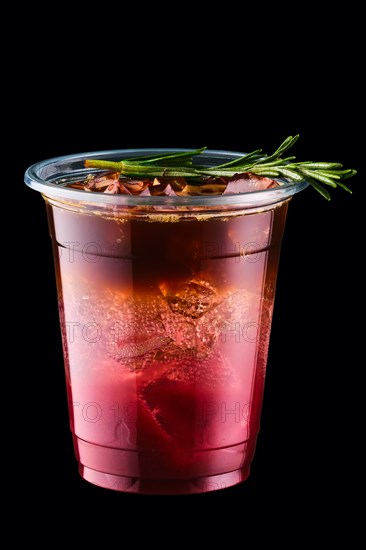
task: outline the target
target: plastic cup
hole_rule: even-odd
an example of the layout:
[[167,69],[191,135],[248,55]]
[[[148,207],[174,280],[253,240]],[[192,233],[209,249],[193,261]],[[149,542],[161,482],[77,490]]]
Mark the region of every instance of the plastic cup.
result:
[[[55,158],[30,166],[25,175],[25,182],[45,199],[54,254],[70,420],[76,456],[82,477],[93,484],[119,491],[158,494],[196,493],[226,488],[248,478],[259,429],[278,263],[288,204],[293,194],[305,188],[308,183],[284,184],[270,189],[234,195],[210,196],[159,196],[113,195],[81,191],[64,185],[85,178],[92,170],[84,169],[84,158],[112,160],[169,151],[156,149],[111,151]],[[200,163],[217,164],[238,157],[239,153],[207,150],[200,158]]]

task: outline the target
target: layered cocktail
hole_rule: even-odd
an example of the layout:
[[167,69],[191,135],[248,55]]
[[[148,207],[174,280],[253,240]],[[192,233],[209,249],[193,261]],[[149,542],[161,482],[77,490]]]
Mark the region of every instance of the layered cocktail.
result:
[[[279,254],[289,200],[292,195],[306,186],[305,182],[290,184],[255,175],[212,178],[208,173],[201,182],[185,177],[152,176],[134,179],[119,176],[103,167],[83,166],[84,157],[77,156],[51,160],[32,167],[28,173],[28,183],[42,192],[46,201],[54,251],[71,426],[81,475],[94,484],[119,491],[161,494],[196,493],[224,488],[245,480],[249,473],[259,428]],[[205,152],[199,161],[208,167],[235,161],[240,155],[224,152]],[[108,162],[136,155],[156,155],[156,151],[119,151],[91,156]]]

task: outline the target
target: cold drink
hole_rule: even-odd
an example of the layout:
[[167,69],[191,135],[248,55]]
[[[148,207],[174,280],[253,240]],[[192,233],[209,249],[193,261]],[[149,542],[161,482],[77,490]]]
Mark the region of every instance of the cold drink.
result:
[[[227,162],[234,172],[239,154],[207,151],[199,157],[204,183],[183,179],[126,180],[116,173],[85,170],[83,154],[40,162],[27,170],[25,182],[42,193],[46,203],[54,252],[71,428],[81,475],[91,483],[118,491],[159,494],[197,493],[225,488],[245,480],[249,474],[259,429],[278,263],[288,204],[292,195],[307,186],[307,182],[285,185],[247,173],[224,179],[207,176],[205,167]],[[93,154],[94,158],[106,158],[108,167],[119,159],[136,155],[157,154],[153,151],[119,151]],[[141,168],[126,164],[128,169],[143,171],[150,162],[148,158]],[[187,163],[180,170],[193,170],[195,166]]]

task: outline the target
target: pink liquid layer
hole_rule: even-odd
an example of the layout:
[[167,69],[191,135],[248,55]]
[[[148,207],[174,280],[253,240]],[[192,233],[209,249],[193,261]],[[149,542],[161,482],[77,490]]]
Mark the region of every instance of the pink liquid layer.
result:
[[111,219],[49,207],[50,225],[55,245],[71,428],[81,476],[94,484],[117,491],[160,494],[197,493],[225,488],[245,480],[248,476],[258,434],[279,251],[287,208],[285,204],[271,211],[222,219],[190,220],[177,223]]

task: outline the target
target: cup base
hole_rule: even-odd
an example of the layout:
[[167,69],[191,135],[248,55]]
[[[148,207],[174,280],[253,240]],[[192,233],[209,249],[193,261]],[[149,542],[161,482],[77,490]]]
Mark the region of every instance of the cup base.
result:
[[218,475],[188,479],[169,480],[145,479],[132,477],[128,477],[101,472],[91,469],[79,463],[79,471],[83,479],[97,486],[108,489],[121,492],[158,495],[168,495],[189,494],[202,493],[224,489],[245,481],[248,477],[250,472],[250,467]]
[[[170,463],[164,451],[160,453],[155,451],[111,448],[94,444],[81,439],[73,434],[74,446],[81,476],[90,483],[109,489],[122,492],[150,494],[187,494],[208,492],[223,489],[237,484],[246,480],[249,475],[251,462],[255,450],[256,436],[234,446],[192,452],[189,458],[189,462],[184,463],[184,459],[179,455],[170,455]],[[181,462],[172,464],[172,457]]]

